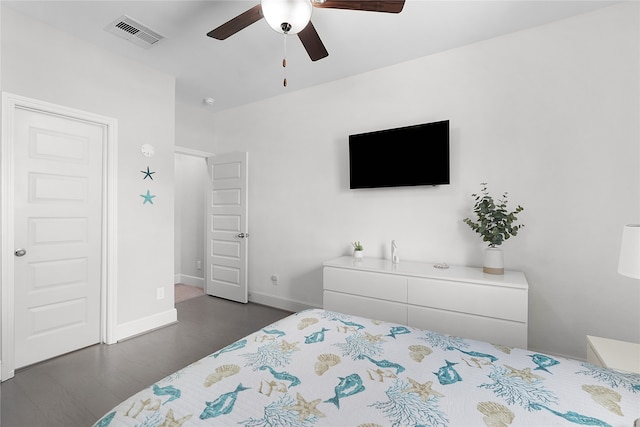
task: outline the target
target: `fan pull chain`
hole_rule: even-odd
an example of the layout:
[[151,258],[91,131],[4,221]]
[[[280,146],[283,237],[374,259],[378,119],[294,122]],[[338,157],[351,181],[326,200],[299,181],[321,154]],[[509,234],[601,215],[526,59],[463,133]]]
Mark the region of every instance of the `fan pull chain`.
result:
[[283,80],[283,86],[285,87],[287,86],[286,69],[287,63],[286,59],[287,53],[287,35],[288,34],[284,33],[284,55],[282,63],[284,79]]

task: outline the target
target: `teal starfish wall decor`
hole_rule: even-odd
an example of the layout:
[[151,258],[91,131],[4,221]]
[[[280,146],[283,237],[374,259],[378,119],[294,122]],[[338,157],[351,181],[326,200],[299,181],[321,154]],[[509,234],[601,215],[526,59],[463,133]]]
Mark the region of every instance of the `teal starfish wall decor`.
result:
[[147,165],[146,171],[139,171],[144,174],[146,175],[143,178],[143,180],[147,178],[147,177],[153,180],[153,176],[152,175],[156,172],[151,172],[148,166]]
[[139,195],[144,198],[143,204],[146,204],[147,202],[151,204],[153,204],[153,200],[151,200],[157,196],[155,195],[151,195],[149,190],[147,190],[146,194]]

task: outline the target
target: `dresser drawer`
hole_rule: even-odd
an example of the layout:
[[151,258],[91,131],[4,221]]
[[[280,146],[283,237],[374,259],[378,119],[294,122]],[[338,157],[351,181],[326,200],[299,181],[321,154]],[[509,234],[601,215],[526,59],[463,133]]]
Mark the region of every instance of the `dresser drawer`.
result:
[[367,318],[390,322],[394,323],[407,324],[407,306],[404,304],[360,296],[334,292],[325,290],[323,296],[323,308],[326,310],[350,314]]
[[364,271],[325,267],[323,274],[323,286],[325,290],[335,291],[343,293],[358,295],[364,295],[371,298],[407,303],[407,281],[406,277],[396,275],[376,273],[372,273]]
[[414,327],[466,338],[485,341],[496,344],[527,349],[527,323],[516,322],[462,313],[415,306],[409,305],[408,310],[408,325]]
[[514,288],[473,283],[409,277],[408,282],[408,300],[409,304],[465,313],[474,314],[501,319],[506,319],[519,322],[527,322],[528,295],[526,289]]

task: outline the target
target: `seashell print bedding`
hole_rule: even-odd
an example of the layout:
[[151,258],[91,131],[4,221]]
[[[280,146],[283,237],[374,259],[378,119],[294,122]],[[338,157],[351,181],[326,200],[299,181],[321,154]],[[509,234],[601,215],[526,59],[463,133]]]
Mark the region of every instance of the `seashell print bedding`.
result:
[[261,426],[539,426],[632,426],[640,416],[640,375],[598,367],[579,361],[513,348],[317,309],[297,313],[256,332],[167,377],[123,402],[98,421],[94,426],[136,426],[143,427],[213,425],[254,427]]

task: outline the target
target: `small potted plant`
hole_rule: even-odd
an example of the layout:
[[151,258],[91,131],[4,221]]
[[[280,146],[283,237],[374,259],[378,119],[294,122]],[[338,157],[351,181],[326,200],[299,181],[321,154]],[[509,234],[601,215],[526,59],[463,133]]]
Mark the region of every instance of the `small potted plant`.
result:
[[353,256],[357,259],[362,259],[363,257],[363,248],[362,244],[358,241],[352,242],[352,244],[354,249]]
[[504,192],[501,199],[496,202],[488,192],[486,183],[482,183],[481,194],[471,194],[475,201],[473,209],[478,221],[474,221],[469,218],[463,220],[473,230],[482,236],[482,240],[488,243],[488,248],[485,249],[483,272],[491,274],[504,274],[503,255],[502,249],[498,248],[503,242],[513,236],[516,236],[520,228],[524,227],[524,225],[513,225],[517,220],[517,215],[525,209],[519,205],[511,213],[507,209],[508,192]]

